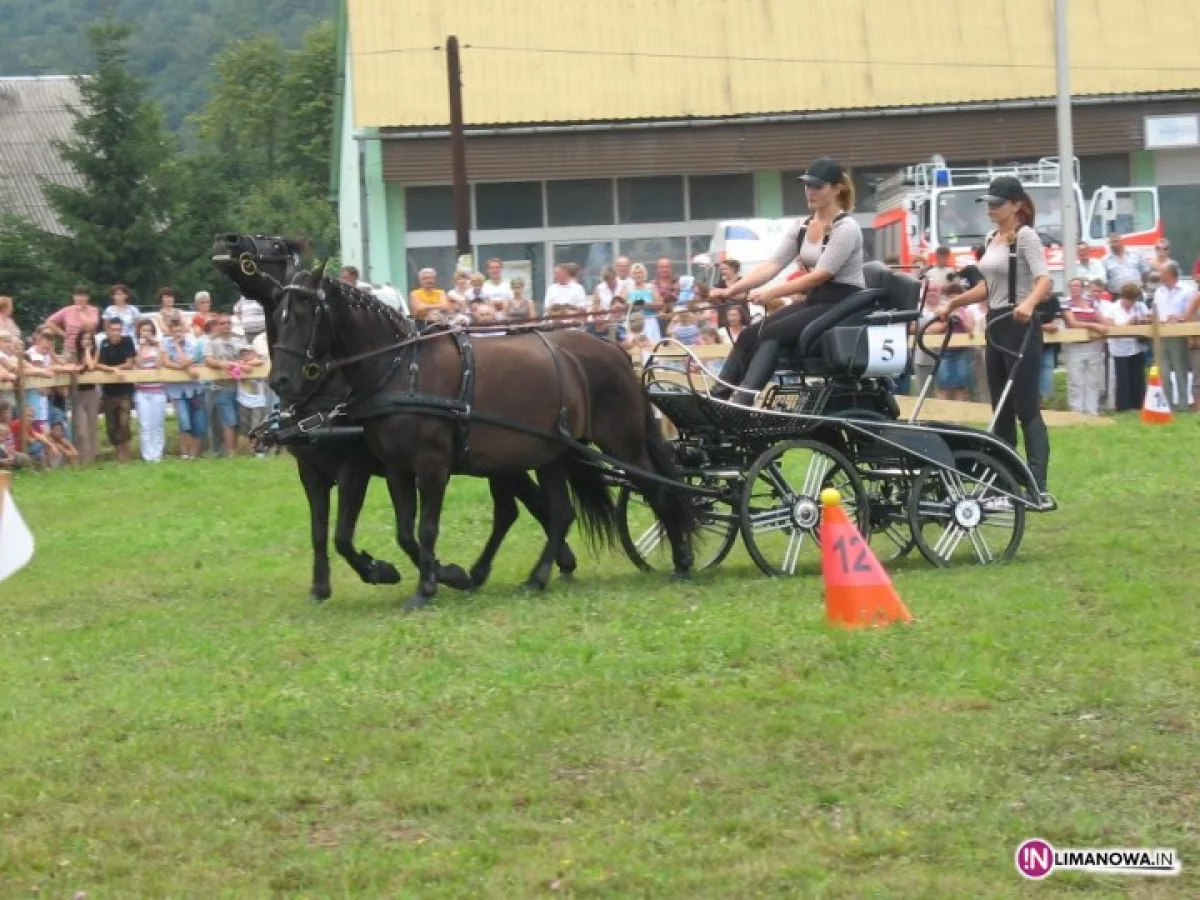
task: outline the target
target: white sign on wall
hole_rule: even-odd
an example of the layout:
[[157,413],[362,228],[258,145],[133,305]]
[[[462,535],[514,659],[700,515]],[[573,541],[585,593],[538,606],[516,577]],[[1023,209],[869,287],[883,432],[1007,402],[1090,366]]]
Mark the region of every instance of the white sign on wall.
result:
[[1200,146],[1200,114],[1161,116],[1145,116],[1145,149],[1158,149]]

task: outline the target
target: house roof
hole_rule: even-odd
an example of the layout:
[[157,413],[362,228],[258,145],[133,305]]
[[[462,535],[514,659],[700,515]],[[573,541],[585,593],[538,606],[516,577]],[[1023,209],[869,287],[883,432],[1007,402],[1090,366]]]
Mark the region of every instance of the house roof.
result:
[[[950,0],[759,0],[732,4],[724,0],[509,0],[500,4],[475,0],[346,0],[355,127],[442,128],[449,122],[445,45],[447,35],[457,35],[461,46],[465,122],[471,126],[570,122],[729,117],[778,113],[909,107],[1051,97],[1056,94],[1053,3],[1048,0],[1006,0],[1002,3]],[[1193,44],[1200,31],[1200,4],[1193,0],[1074,0],[1070,6],[1071,91],[1077,95],[1112,95],[1200,90],[1200,67]]]
[[43,230],[61,234],[64,230],[46,200],[42,187],[44,180],[78,187],[80,178],[55,150],[52,141],[69,138],[74,122],[69,106],[81,106],[80,94],[74,82],[67,76],[0,78],[0,213],[14,213],[26,217]]

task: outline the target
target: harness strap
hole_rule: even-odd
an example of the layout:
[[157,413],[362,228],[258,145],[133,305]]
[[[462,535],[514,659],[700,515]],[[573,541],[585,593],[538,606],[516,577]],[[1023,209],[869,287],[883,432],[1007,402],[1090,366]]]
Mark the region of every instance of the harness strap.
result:
[[559,425],[560,430],[569,431],[568,422],[568,413],[565,403],[565,393],[562,370],[558,355],[543,333],[535,332],[546,348],[554,365],[560,400]]

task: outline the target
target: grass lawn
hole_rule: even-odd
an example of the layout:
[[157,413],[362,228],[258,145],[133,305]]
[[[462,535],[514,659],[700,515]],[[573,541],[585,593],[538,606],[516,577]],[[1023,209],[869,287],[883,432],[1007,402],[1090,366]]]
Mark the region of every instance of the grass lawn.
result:
[[[485,590],[467,597],[443,589],[435,608],[407,617],[398,608],[414,584],[411,565],[400,587],[365,587],[336,559],[333,598],[321,607],[306,602],[310,561],[306,507],[290,458],[163,463],[19,477],[13,495],[39,542],[34,563],[0,587],[0,896],[87,897],[665,897],[1200,897],[1200,576],[1196,417],[1154,430],[1129,419],[1112,428],[1053,430],[1052,479],[1061,511],[1031,518],[1015,564],[934,570],[918,558],[893,567],[893,580],[918,622],[882,631],[844,633],[825,626],[819,575],[774,581],[759,576],[740,546],[718,572],[681,587],[638,572],[618,553],[592,556],[579,541],[579,579],[534,596],[514,592],[534,560],[538,534],[527,515],[516,527]],[[1056,872],[1039,885],[1023,881],[1012,863],[1017,844],[1034,835],[1060,846],[1174,846],[1185,871],[1172,880]],[[443,561],[472,562],[490,519],[485,482],[454,482],[438,550]],[[382,486],[372,487],[358,542],[375,555],[399,561]]]

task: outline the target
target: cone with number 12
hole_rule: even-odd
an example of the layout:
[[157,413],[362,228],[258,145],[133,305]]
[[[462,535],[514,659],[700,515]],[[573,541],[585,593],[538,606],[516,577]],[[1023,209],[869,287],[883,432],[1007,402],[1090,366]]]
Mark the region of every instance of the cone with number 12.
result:
[[827,620],[830,624],[850,628],[863,628],[885,625],[894,622],[912,622],[913,617],[897,594],[888,575],[867,543],[847,515],[841,504],[841,495],[836,489],[825,489],[821,495],[823,511],[820,533],[823,577],[825,586]]

